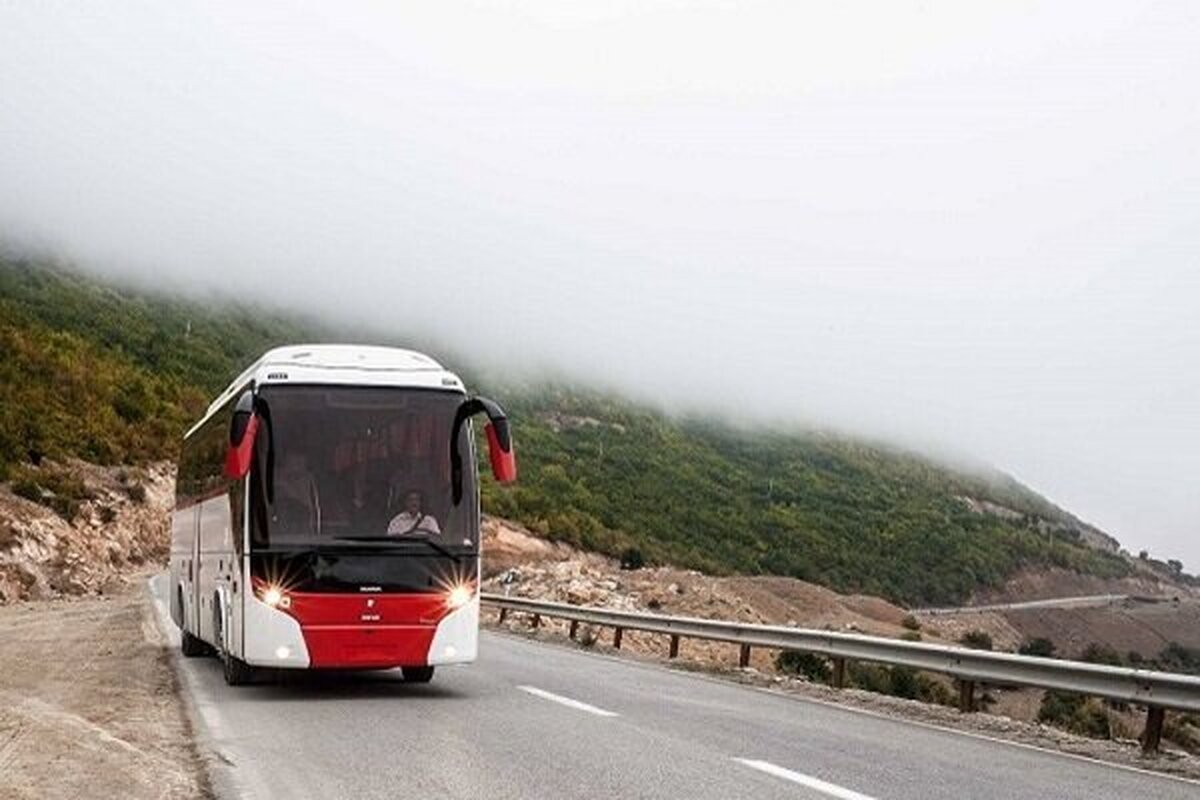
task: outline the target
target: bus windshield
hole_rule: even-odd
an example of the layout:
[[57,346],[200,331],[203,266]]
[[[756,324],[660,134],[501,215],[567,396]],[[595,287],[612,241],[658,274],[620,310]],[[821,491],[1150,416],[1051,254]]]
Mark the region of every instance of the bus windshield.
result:
[[457,393],[434,390],[385,387],[267,385],[258,392],[267,412],[257,441],[252,490],[251,544],[254,550],[324,548],[399,550],[416,554],[457,554],[478,551],[474,458],[469,425],[461,428],[458,445],[464,461],[462,502],[455,506],[451,494],[450,436],[455,413],[464,397]]

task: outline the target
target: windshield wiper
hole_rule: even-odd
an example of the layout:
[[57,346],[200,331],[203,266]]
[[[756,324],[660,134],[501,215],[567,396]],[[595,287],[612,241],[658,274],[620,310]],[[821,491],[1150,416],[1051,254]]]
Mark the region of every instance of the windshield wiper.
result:
[[387,542],[399,545],[414,542],[424,543],[439,553],[451,558],[459,557],[446,547],[428,537],[412,537],[348,535],[350,536],[335,536],[334,539],[341,541],[364,542]]

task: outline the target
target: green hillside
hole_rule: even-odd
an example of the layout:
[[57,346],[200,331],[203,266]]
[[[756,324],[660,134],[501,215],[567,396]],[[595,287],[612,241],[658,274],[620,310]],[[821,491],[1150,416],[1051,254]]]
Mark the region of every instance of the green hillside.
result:
[[[812,433],[745,430],[711,419],[677,419],[610,395],[553,385],[515,390],[493,385],[488,390],[507,405],[514,420],[522,477],[516,488],[484,484],[486,509],[520,521],[545,535],[616,555],[634,548],[644,557],[709,571],[791,574],[844,591],[870,592],[908,603],[946,603],[961,600],[978,588],[999,582],[1022,566],[1060,566],[1107,577],[1128,574],[1125,560],[1079,545],[1070,532],[1047,534],[1038,521],[1070,522],[1069,516],[1007,476],[970,476],[883,446]],[[179,435],[212,395],[262,351],[278,343],[343,337],[313,322],[229,303],[220,307],[117,288],[74,273],[11,260],[0,263],[0,471],[20,470],[25,462],[72,455],[109,464],[170,456]],[[995,502],[1021,514],[1011,519],[973,513],[960,497]]]
[[[616,554],[633,545],[652,560],[666,560],[708,571],[791,575],[846,591],[873,593],[910,604],[959,601],[981,586],[994,585],[1024,565],[1053,565],[1106,576],[1127,574],[1126,561],[1077,544],[1071,534],[1049,535],[1036,529],[1037,519],[1065,520],[1063,512],[1007,478],[988,479],[957,474],[914,455],[828,436],[740,430],[712,420],[674,420],[616,399],[565,390],[540,391],[508,398],[523,470],[521,482],[510,491],[487,487],[488,506],[498,514],[521,520],[543,534]],[[960,496],[991,500],[1026,515],[1015,522],[970,512]]]

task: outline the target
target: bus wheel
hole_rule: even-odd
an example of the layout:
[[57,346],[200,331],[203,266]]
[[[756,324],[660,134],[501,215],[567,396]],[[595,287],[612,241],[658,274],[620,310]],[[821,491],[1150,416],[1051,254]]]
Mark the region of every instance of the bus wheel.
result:
[[203,656],[207,654],[208,649],[204,642],[191,634],[185,630],[181,635],[181,652],[185,657],[192,658]]
[[231,686],[239,686],[251,683],[255,676],[255,669],[243,661],[225,652],[223,656],[223,673],[225,682]]
[[434,674],[434,666],[420,666],[416,667],[402,667],[402,680],[407,683],[426,683],[430,682]]
[[218,641],[222,642],[222,646],[217,651],[223,666],[223,676],[227,685],[234,686],[239,686],[251,683],[255,676],[256,670],[245,662],[231,654],[224,645],[224,631],[220,623],[219,605],[214,604],[214,628],[217,632]]

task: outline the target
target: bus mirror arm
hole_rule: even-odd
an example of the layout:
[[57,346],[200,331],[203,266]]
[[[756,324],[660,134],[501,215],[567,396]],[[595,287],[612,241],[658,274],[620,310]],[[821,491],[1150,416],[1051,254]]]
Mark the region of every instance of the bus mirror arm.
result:
[[255,400],[256,416],[260,418],[265,429],[266,442],[265,474],[263,478],[263,487],[268,504],[273,504],[275,495],[274,490],[274,472],[275,464],[274,433],[272,419],[269,405],[265,399],[258,396]]
[[260,419],[255,412],[255,399],[252,391],[247,391],[239,399],[234,409],[230,425],[228,447],[225,460],[225,473],[228,478],[236,480],[245,477],[250,468]]
[[510,483],[516,480],[517,474],[515,454],[507,415],[501,406],[490,399],[477,396],[464,401],[459,407],[455,415],[452,427],[450,441],[451,471],[453,502],[456,506],[461,502],[463,490],[462,481],[462,457],[458,449],[458,440],[461,427],[469,417],[482,412],[486,414],[489,420],[485,430],[488,442],[490,463],[496,480],[501,483]]

